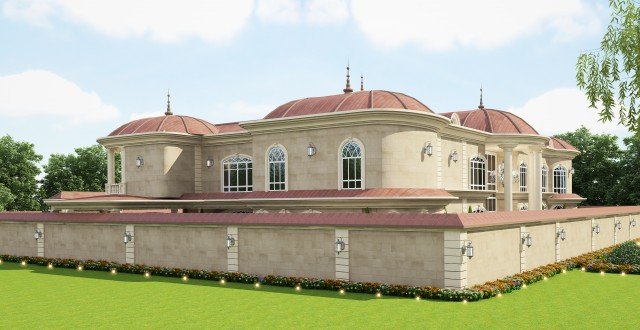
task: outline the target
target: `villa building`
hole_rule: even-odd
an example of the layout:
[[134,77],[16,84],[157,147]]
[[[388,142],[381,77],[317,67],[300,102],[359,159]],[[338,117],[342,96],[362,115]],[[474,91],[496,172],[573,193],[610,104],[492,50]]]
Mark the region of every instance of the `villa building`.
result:
[[[105,192],[63,192],[45,201],[53,210],[62,212],[85,211],[117,212],[124,210],[171,210],[175,212],[278,213],[375,212],[392,213],[447,213],[574,208],[584,199],[572,193],[572,159],[580,153],[566,141],[541,135],[523,119],[509,112],[485,108],[481,98],[478,108],[437,114],[422,102],[406,94],[380,90],[352,91],[348,80],[342,94],[293,100],[278,107],[259,120],[214,125],[202,119],[174,114],[168,100],[165,115],[128,122],[97,141],[108,149],[108,181]],[[115,153],[121,156],[121,182],[116,182]]]

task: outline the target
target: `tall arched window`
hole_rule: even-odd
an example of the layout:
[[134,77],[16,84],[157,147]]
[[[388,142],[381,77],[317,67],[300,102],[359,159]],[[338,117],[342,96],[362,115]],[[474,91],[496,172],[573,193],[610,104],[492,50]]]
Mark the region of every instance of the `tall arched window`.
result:
[[351,140],[343,145],[341,152],[341,167],[342,171],[341,184],[342,189],[361,189],[363,180],[362,167],[362,148],[355,140]]
[[222,163],[222,192],[235,192],[252,191],[252,160],[250,157],[241,155],[236,155],[224,159]]
[[476,156],[470,159],[470,190],[486,190],[486,163],[485,159],[479,156]]
[[553,169],[553,191],[556,193],[566,193],[567,189],[566,188],[566,176],[567,172],[566,168],[561,165]]
[[548,181],[547,176],[548,178],[548,168],[546,164],[542,166],[541,173],[541,191],[543,192],[547,192]]
[[527,166],[525,162],[522,162],[519,167],[519,191],[522,192],[527,192]]
[[268,156],[268,191],[286,190],[286,155],[282,147],[278,146],[275,146],[269,149]]

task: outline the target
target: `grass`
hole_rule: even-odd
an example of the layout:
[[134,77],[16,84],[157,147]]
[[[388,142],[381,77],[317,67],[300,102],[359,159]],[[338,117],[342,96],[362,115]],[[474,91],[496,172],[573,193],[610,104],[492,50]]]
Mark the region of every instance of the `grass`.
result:
[[513,328],[517,327],[540,328],[632,328],[640,322],[640,302],[637,294],[640,290],[640,277],[636,275],[599,274],[571,271],[531,285],[522,290],[487,300],[470,303],[432,301],[390,297],[377,298],[373,295],[348,293],[344,295],[329,291],[305,290],[298,292],[293,289],[265,286],[256,289],[252,285],[229,283],[223,285],[211,281],[156,277],[146,278],[140,275],[58,269],[30,265],[22,268],[19,264],[5,262],[0,265],[0,323],[3,328],[120,328],[127,327],[142,328],[237,328],[241,327],[262,328],[370,328],[375,327],[392,328]]

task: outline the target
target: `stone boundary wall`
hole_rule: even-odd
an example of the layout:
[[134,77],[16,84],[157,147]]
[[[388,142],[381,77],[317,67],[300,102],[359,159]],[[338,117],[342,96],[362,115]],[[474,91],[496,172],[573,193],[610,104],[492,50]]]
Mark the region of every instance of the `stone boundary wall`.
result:
[[[532,221],[497,225],[474,225],[469,228],[453,228],[446,226],[427,228],[414,227],[350,226],[294,224],[278,225],[263,225],[243,223],[216,224],[136,223],[111,223],[93,221],[79,222],[12,220],[3,219],[7,214],[0,213],[0,254],[47,257],[104,260],[169,267],[226,271],[238,271],[260,275],[278,275],[415,285],[425,285],[458,289],[472,286],[640,237],[640,211],[631,214],[588,218],[563,219],[553,222]],[[474,252],[472,259],[463,254],[462,246],[472,244]],[[526,244],[525,236],[531,237],[531,246]],[[35,239],[36,231],[42,233],[42,237]],[[175,214],[177,220],[185,215]],[[564,231],[564,240],[558,234]]]

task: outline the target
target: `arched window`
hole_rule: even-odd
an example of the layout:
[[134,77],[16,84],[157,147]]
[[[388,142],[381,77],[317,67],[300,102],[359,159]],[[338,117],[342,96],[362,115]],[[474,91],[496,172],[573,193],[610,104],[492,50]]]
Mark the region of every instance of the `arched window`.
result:
[[566,168],[561,165],[553,169],[553,189],[554,193],[566,193],[567,189],[566,188],[566,176],[567,172]]
[[268,156],[268,191],[286,190],[286,155],[282,147],[278,146],[275,146],[269,149]]
[[519,167],[519,191],[522,192],[527,192],[527,166],[525,162],[522,162]]
[[250,157],[241,155],[234,155],[223,160],[222,173],[223,178],[222,181],[222,192],[237,192],[252,191],[252,160]]
[[546,164],[542,166],[541,173],[541,191],[543,192],[547,192],[548,181],[547,176],[548,178],[548,168]]
[[362,148],[355,140],[351,140],[343,145],[341,152],[341,167],[342,171],[341,176],[341,185],[342,189],[361,189],[362,187],[363,176],[362,171]]
[[470,159],[470,190],[486,190],[486,163],[485,159],[479,156],[476,156]]

